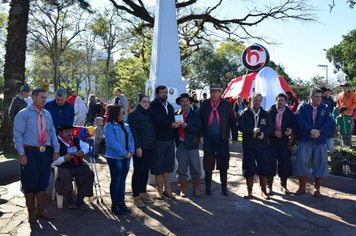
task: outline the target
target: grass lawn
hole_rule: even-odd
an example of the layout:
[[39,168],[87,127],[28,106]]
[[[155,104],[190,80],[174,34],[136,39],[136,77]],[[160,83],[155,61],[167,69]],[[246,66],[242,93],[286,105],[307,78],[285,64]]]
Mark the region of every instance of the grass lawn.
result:
[[0,161],[10,159],[18,159],[19,157],[20,156],[9,153],[4,153],[6,154],[1,154],[0,157]]

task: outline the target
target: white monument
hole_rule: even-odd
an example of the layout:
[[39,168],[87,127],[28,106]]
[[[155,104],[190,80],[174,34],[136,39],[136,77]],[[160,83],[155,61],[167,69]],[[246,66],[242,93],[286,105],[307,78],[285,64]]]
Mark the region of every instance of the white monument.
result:
[[153,44],[152,49],[149,81],[146,82],[146,86],[145,93],[149,96],[152,101],[155,97],[155,88],[159,85],[165,85],[168,90],[168,101],[173,105],[176,110],[180,107],[175,103],[175,99],[182,93],[186,93],[186,81],[182,79],[180,58],[177,23],[175,0],[157,0],[156,5],[156,11],[154,25]]

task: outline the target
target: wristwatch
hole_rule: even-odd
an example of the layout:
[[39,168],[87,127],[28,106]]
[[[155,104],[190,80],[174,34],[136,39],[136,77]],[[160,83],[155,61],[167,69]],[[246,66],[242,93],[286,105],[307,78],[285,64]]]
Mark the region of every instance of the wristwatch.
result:
[[26,154],[23,152],[19,154],[19,156],[24,155]]

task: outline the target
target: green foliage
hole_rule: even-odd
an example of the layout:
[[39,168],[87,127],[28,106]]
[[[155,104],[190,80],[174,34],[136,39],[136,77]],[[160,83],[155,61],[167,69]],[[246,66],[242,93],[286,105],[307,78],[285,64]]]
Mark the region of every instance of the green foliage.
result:
[[[245,72],[240,62],[237,58],[241,56],[242,49],[241,51],[242,43],[235,41],[230,41],[230,43],[226,42],[222,43],[220,48],[215,51],[213,47],[204,47],[193,54],[192,58],[188,58],[182,61],[182,70],[187,82],[189,88],[189,92],[199,89],[202,89],[210,84],[219,84],[225,89],[232,79],[244,74]],[[229,49],[231,50],[229,54]]]
[[329,61],[333,64],[336,69],[335,74],[337,70],[338,71],[342,71],[349,77],[347,82],[351,84],[351,88],[356,86],[356,80],[355,82],[356,74],[356,30],[351,30],[347,35],[343,35],[343,40],[339,44],[332,47],[327,50],[327,57]]
[[294,82],[291,84],[289,84],[292,90],[295,92],[296,96],[298,99],[300,101],[309,99],[309,93],[312,86],[310,81],[305,81],[299,78],[292,81]]

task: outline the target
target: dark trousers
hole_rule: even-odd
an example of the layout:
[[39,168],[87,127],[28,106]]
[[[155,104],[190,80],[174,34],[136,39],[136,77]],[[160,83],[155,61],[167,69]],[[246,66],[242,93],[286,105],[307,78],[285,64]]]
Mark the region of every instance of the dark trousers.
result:
[[151,165],[151,174],[156,175],[161,175],[166,172],[171,174],[174,170],[175,158],[175,150],[174,141],[163,141],[157,140],[156,145]]
[[131,159],[121,159],[107,158],[107,161],[109,166],[111,179],[110,188],[110,193],[112,201],[112,205],[117,205],[120,203],[124,202],[125,196],[125,183],[126,179],[129,169]]
[[131,184],[133,193],[132,196],[136,197],[140,195],[140,193],[146,193],[146,188],[148,179],[149,171],[153,154],[154,154],[154,149],[150,149],[152,150],[142,150],[142,157],[137,157],[136,152],[133,157],[133,162],[134,170],[132,176]]
[[45,191],[48,186],[49,182],[49,178],[51,169],[52,156],[48,147],[45,152],[35,151],[37,150],[26,150],[25,148],[25,153],[27,157],[27,165],[20,165],[21,179],[22,187],[25,193],[35,193]]
[[268,167],[268,172],[269,172],[268,176],[274,176],[276,175],[277,165],[277,160],[278,162],[278,173],[279,177],[283,178],[287,178],[293,175],[291,157],[291,153],[287,146],[287,140],[281,142],[275,143],[270,142],[269,146],[268,157],[269,166]]
[[94,174],[87,165],[83,165],[79,167],[71,169],[58,166],[58,177],[56,180],[55,187],[58,194],[66,196],[71,195],[72,191],[73,191],[73,187],[72,182],[74,176],[78,190],[77,196],[80,198],[93,196],[93,188]]
[[214,170],[215,168],[215,161],[218,170],[225,170],[229,169],[229,161],[230,157],[229,150],[229,145],[228,140],[224,140],[220,137],[208,137],[204,138],[204,144],[203,148],[204,152],[203,164],[205,170]]
[[249,178],[254,176],[255,174],[263,176],[268,176],[268,149],[261,149],[257,150],[257,149],[244,148],[243,151],[243,174],[245,178]]

